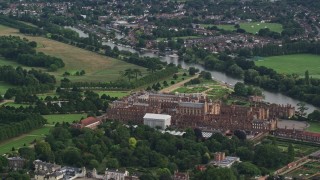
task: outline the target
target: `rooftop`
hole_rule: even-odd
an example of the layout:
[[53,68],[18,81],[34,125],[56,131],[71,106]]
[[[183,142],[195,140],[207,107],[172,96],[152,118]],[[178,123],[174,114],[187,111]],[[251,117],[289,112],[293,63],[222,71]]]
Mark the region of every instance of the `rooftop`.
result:
[[164,119],[171,118],[171,116],[166,114],[160,114],[146,113],[144,117],[144,118],[153,119]]

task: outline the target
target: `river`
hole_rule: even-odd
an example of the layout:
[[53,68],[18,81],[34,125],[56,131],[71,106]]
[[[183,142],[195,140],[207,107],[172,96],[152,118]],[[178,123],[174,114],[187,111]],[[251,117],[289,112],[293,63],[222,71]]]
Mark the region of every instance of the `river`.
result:
[[[198,64],[186,63],[182,61],[178,61],[178,57],[170,57],[169,55],[163,56],[159,56],[153,53],[144,53],[139,55],[142,55],[140,56],[159,57],[163,62],[172,63],[176,65],[180,65],[184,69],[189,69],[189,67],[194,67],[200,70],[201,71],[205,71],[210,72],[213,78],[214,79],[221,82],[226,83],[233,86],[238,82],[243,82],[243,80],[234,78],[229,76],[226,74],[222,72],[211,70],[205,70],[203,66]],[[294,105],[297,109],[297,105],[300,101],[289,97],[280,93],[271,92],[264,90],[262,90],[262,94],[263,93],[265,97],[264,101],[271,103],[282,104],[284,105],[291,104],[293,107]],[[101,44],[110,46],[112,49],[115,45],[116,46],[120,49],[118,50],[124,50],[128,51],[133,52],[133,53],[138,52],[132,48],[118,45],[116,45],[112,42],[108,41],[110,42],[104,42]],[[306,113],[310,113],[319,108],[316,107],[310,104],[305,103],[307,108]],[[72,29],[76,29],[79,34],[80,34],[80,37],[86,34],[82,31],[78,29],[74,28],[69,28]],[[81,31],[81,34],[78,32],[79,31]]]

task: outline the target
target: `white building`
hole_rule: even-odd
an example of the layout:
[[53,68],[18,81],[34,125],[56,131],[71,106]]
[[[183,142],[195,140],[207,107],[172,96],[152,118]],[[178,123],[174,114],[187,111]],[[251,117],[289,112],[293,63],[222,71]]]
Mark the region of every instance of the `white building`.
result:
[[125,180],[125,177],[128,176],[129,176],[129,172],[125,170],[125,171],[114,170],[110,170],[106,169],[105,174],[105,179],[108,180]]
[[171,125],[171,117],[170,115],[162,114],[158,114],[146,113],[144,117],[144,125],[147,125],[153,128],[160,127],[161,129],[165,129],[167,127]]

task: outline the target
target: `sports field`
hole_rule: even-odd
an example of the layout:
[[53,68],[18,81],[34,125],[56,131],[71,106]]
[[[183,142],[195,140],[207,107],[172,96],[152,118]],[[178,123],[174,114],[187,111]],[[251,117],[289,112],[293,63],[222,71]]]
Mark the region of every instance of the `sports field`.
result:
[[[63,78],[62,74],[65,72],[71,72],[85,70],[86,74],[83,76],[69,76],[68,78],[73,81],[105,82],[113,81],[119,78],[119,71],[123,71],[128,68],[136,68],[141,70],[145,74],[147,73],[146,69],[126,62],[111,58],[92,52],[59,42],[42,37],[30,36],[26,36],[18,32],[18,30],[0,25],[0,35],[12,35],[17,36],[24,37],[30,40],[38,43],[37,51],[43,52],[46,54],[58,57],[62,59],[66,65],[64,68],[60,69],[56,72],[49,72],[50,74],[55,75],[58,80]],[[0,65],[8,64],[9,65],[17,66],[18,64],[13,62],[7,61],[0,58]]]
[[273,69],[280,73],[284,73],[289,74],[295,73],[301,75],[302,77],[307,69],[309,71],[309,75],[315,77],[320,77],[320,56],[316,55],[308,54],[294,54],[296,55],[291,55],[275,56],[263,58],[260,60],[254,62],[258,66],[265,66]]
[[[255,22],[252,22],[248,23],[240,23],[240,28],[244,29],[247,32],[254,34],[258,32],[260,31],[258,30],[265,28],[269,28],[271,32],[272,31],[276,32],[281,33],[283,29],[282,25],[277,23],[267,23]],[[235,25],[216,25],[218,28],[230,31],[236,30],[237,29],[233,26]],[[202,25],[205,27],[212,26],[210,25]]]

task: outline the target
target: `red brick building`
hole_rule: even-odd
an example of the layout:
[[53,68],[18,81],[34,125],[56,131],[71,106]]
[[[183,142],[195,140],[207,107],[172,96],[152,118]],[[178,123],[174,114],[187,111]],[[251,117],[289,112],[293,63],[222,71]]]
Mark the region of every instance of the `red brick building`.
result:
[[98,125],[99,126],[102,123],[101,120],[98,119],[94,117],[89,117],[87,118],[82,120],[78,123],[71,125],[75,128],[81,129],[84,128],[96,129]]

